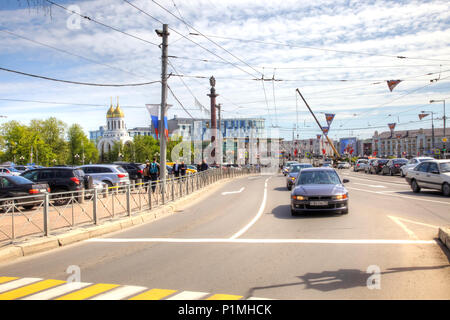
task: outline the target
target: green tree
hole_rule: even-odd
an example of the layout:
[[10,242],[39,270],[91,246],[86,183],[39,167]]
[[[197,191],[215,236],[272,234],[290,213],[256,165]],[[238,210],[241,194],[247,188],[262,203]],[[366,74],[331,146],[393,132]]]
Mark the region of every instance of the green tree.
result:
[[74,124],[69,127],[67,135],[68,143],[68,151],[66,159],[66,163],[70,164],[79,165],[83,163],[83,155],[84,157],[84,163],[96,163],[98,160],[98,151],[95,145],[88,139],[80,125]]

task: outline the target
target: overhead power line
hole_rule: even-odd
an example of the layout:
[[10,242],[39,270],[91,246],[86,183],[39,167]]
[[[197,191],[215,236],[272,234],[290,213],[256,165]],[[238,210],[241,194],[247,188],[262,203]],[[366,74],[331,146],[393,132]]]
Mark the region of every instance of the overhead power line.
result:
[[[320,48],[307,46],[293,45],[280,42],[270,42],[252,39],[244,39],[229,37],[213,35],[206,35],[211,38],[217,38],[245,42],[251,42],[269,45],[292,47],[307,49],[323,51],[342,53],[349,54],[354,54],[370,56],[376,56],[393,58],[398,59],[422,60],[431,61],[450,61],[450,60],[446,59],[437,59],[414,57],[408,57],[400,55],[395,55],[379,54],[364,52],[353,51],[337,50],[338,49]],[[191,35],[197,35],[199,34],[191,33]]]
[[63,53],[69,55],[77,57],[95,64],[101,65],[109,68],[124,72],[141,78],[144,78],[144,76],[136,74],[126,70],[106,64],[86,57],[67,51],[47,44],[34,40],[28,38],[17,34],[7,30],[1,30],[0,28],[0,32],[3,32],[14,36],[31,42],[39,45],[44,46],[49,48]]
[[123,87],[140,86],[152,84],[161,82],[160,80],[156,81],[142,83],[124,84],[107,84],[91,83],[74,81],[57,79],[38,75],[23,72],[0,67],[0,70],[4,71],[18,74],[31,77],[58,82],[73,84],[80,85],[90,86],[109,87]]
[[[170,27],[169,28],[170,30],[176,33],[182,37],[183,38],[189,41],[198,46],[204,50],[217,57],[228,64],[229,64],[249,75],[253,77],[255,76],[244,69],[243,69],[234,63],[231,62],[225,59],[212,51],[191,39],[184,35],[178,31]],[[146,15],[159,23],[164,24],[162,21],[156,18],[140,8],[135,5],[131,3],[127,0],[122,0],[140,12]]]
[[159,47],[159,44],[152,42],[124,31],[111,26],[96,20],[88,16],[84,15],[81,14],[75,11],[69,9],[61,5],[50,0],[45,0],[45,1],[62,9],[73,14],[75,14],[85,19],[110,29],[128,36],[146,43]]
[[201,35],[209,41],[229,54],[233,57],[253,70],[258,74],[262,74],[261,72],[257,70],[246,62],[240,58],[235,55],[231,52],[216,42],[210,39],[210,38],[199,31],[192,26],[183,19],[178,17],[168,10],[163,6],[154,0],[152,0],[152,2],[159,6],[162,9],[167,12],[178,20],[185,24],[187,26],[188,26],[199,34]]

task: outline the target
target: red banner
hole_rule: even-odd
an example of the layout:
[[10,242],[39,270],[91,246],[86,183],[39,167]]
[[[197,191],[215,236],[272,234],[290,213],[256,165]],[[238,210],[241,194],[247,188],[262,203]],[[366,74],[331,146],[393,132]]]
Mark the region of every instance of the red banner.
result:
[[403,80],[390,80],[388,81],[387,82],[388,87],[392,93],[393,89]]
[[420,114],[418,115],[420,120],[421,120],[425,117],[429,115],[430,114]]

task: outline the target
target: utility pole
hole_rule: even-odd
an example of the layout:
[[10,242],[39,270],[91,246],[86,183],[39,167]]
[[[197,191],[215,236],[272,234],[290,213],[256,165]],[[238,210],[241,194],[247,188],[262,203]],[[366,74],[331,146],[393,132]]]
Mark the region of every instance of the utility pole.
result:
[[167,24],[163,24],[163,30],[155,30],[158,36],[162,37],[162,79],[161,102],[161,118],[159,127],[160,135],[160,180],[163,180],[162,187],[162,193],[164,194],[165,185],[166,177],[166,147],[165,126],[164,119],[166,115],[167,97],[167,77],[168,43],[168,39],[169,33]]

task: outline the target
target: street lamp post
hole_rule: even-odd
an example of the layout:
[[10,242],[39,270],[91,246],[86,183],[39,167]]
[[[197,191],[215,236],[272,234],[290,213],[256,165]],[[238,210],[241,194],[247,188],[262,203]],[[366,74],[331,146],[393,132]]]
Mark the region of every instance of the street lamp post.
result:
[[422,114],[427,113],[431,113],[432,117],[432,146],[433,150],[435,148],[434,127],[434,113],[431,111],[421,111]]
[[[445,104],[445,100],[443,99],[439,99],[441,100],[430,100],[430,103],[439,102],[443,102],[443,113],[444,111],[443,118],[443,135],[445,139],[446,137],[446,117]],[[446,149],[446,144],[444,141],[443,148],[445,151]],[[444,153],[444,157],[445,159],[445,155]]]

